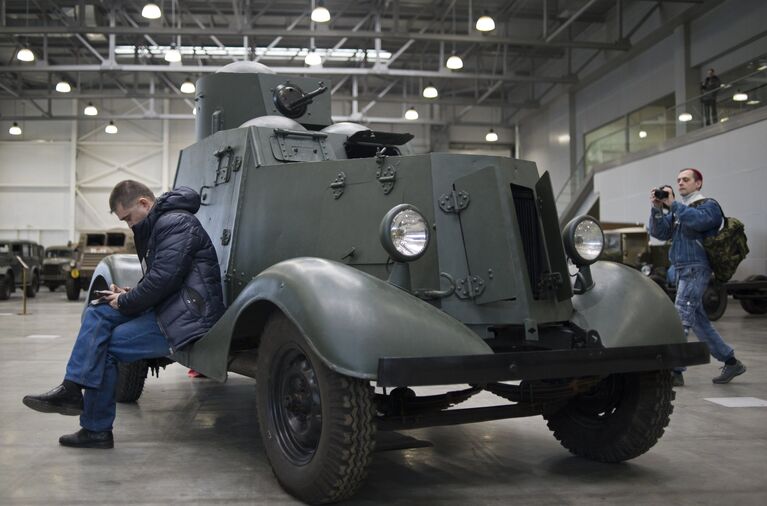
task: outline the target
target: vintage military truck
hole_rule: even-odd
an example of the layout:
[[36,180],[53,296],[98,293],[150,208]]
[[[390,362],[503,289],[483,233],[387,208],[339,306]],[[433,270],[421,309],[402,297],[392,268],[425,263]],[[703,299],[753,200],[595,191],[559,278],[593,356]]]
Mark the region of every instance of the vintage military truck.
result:
[[66,283],[69,272],[70,262],[75,259],[75,252],[73,247],[69,245],[58,245],[49,247],[45,249],[45,256],[43,260],[41,279],[42,284],[48,287],[51,292],[55,291],[58,287]]
[[[542,415],[561,444],[576,455],[605,462],[622,462],[646,452],[661,436],[672,411],[671,367],[708,363],[709,352],[703,343],[687,343],[674,308],[664,291],[637,270],[611,262],[596,262],[604,243],[598,221],[581,215],[560,232],[549,175],[540,175],[533,162],[500,157],[437,153],[412,155],[407,144],[411,135],[371,131],[362,125],[331,122],[329,82],[312,78],[279,76],[260,64],[240,62],[197,81],[197,142],[181,152],[174,185],[195,188],[203,203],[197,215],[214,241],[219,258],[228,310],[207,335],[187,348],[172,351],[170,358],[221,382],[229,370],[255,378],[258,419],[267,456],[278,480],[289,493],[310,504],[334,502],[351,496],[361,484],[373,452],[376,432]],[[90,288],[136,284],[141,274],[134,256],[119,255],[100,263]],[[122,400],[135,399],[142,391],[145,362],[122,367]],[[502,405],[465,409],[447,409],[484,389],[502,398]],[[466,385],[423,397],[413,386]]]
[[66,294],[68,299],[72,301],[79,300],[80,290],[89,286],[93,272],[101,260],[109,255],[121,253],[136,253],[132,230],[125,228],[113,228],[115,229],[86,231],[81,233],[75,251],[75,258],[64,267]]
[[44,248],[35,242],[24,240],[0,240],[0,300],[7,300],[17,287],[21,288],[24,281],[23,277],[24,263],[28,268],[26,283],[26,295],[31,298],[36,296],[40,285],[40,279]]

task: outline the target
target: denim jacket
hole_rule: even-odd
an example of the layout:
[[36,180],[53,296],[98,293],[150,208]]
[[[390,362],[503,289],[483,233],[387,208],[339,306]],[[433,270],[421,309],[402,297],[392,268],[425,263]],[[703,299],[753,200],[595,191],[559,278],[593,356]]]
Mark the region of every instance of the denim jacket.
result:
[[670,213],[664,215],[661,209],[652,207],[648,228],[650,235],[661,240],[673,239],[669,254],[669,259],[675,267],[694,265],[710,266],[702,243],[703,239],[717,234],[723,218],[719,205],[713,199],[708,199],[697,207],[687,206],[675,200],[672,204]]

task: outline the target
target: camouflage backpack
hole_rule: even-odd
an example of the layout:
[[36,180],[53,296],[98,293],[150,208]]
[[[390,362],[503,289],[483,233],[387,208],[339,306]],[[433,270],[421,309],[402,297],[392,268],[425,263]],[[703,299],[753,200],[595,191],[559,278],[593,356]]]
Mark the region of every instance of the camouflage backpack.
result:
[[[715,201],[723,217],[723,225],[715,235],[703,239],[703,245],[716,280],[720,282],[725,282],[732,278],[739,264],[749,253],[746,236],[743,223],[736,218],[726,217],[719,203]],[[696,207],[709,199],[702,199],[691,204],[691,207]]]

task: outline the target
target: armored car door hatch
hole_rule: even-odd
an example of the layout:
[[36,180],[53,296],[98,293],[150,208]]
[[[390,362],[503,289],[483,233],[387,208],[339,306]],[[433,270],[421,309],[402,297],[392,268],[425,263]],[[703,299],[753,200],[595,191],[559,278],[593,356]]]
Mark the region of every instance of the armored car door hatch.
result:
[[[175,183],[200,191],[203,204],[197,215],[217,247],[228,310],[205,337],[169,357],[222,382],[231,371],[255,378],[260,430],[270,463],[282,486],[297,498],[313,504],[337,501],[354,495],[372,457],[376,431],[473,422],[542,414],[561,444],[577,455],[602,461],[624,461],[646,452],[660,437],[673,407],[670,368],[709,362],[706,345],[687,342],[673,306],[661,289],[635,269],[597,259],[605,243],[598,221],[581,215],[560,232],[550,178],[532,162],[501,157],[440,153],[412,154],[409,134],[379,133],[357,123],[332,124],[328,80],[278,75],[258,63],[239,61],[197,81],[197,141],[180,153]],[[135,261],[123,256],[102,263],[94,276],[104,282],[138,280]],[[507,405],[464,409],[446,409],[485,389],[507,401]],[[464,384],[424,398],[414,386]]]

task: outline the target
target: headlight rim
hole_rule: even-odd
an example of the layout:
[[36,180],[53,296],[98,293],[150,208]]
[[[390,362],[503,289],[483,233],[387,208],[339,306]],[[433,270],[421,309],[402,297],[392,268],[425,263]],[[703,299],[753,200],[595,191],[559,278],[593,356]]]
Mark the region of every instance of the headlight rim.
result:
[[[579,267],[591,265],[599,259],[604,251],[605,241],[604,231],[599,220],[589,215],[580,215],[570,221],[565,227],[563,235],[563,240],[566,252],[575,265]],[[577,226],[588,220],[592,221],[598,228],[602,237],[601,244],[602,244],[600,252],[594,259],[585,259],[579,254],[575,246],[575,231]]]
[[[379,228],[379,239],[384,249],[394,261],[401,262],[411,262],[417,260],[423,256],[428,249],[431,238],[431,233],[428,220],[424,215],[415,205],[404,203],[393,207],[385,214],[381,221]],[[422,218],[426,225],[425,229],[426,237],[425,245],[421,251],[415,255],[408,256],[397,250],[392,241],[390,231],[391,225],[395,217],[401,212],[406,210],[412,210]]]

